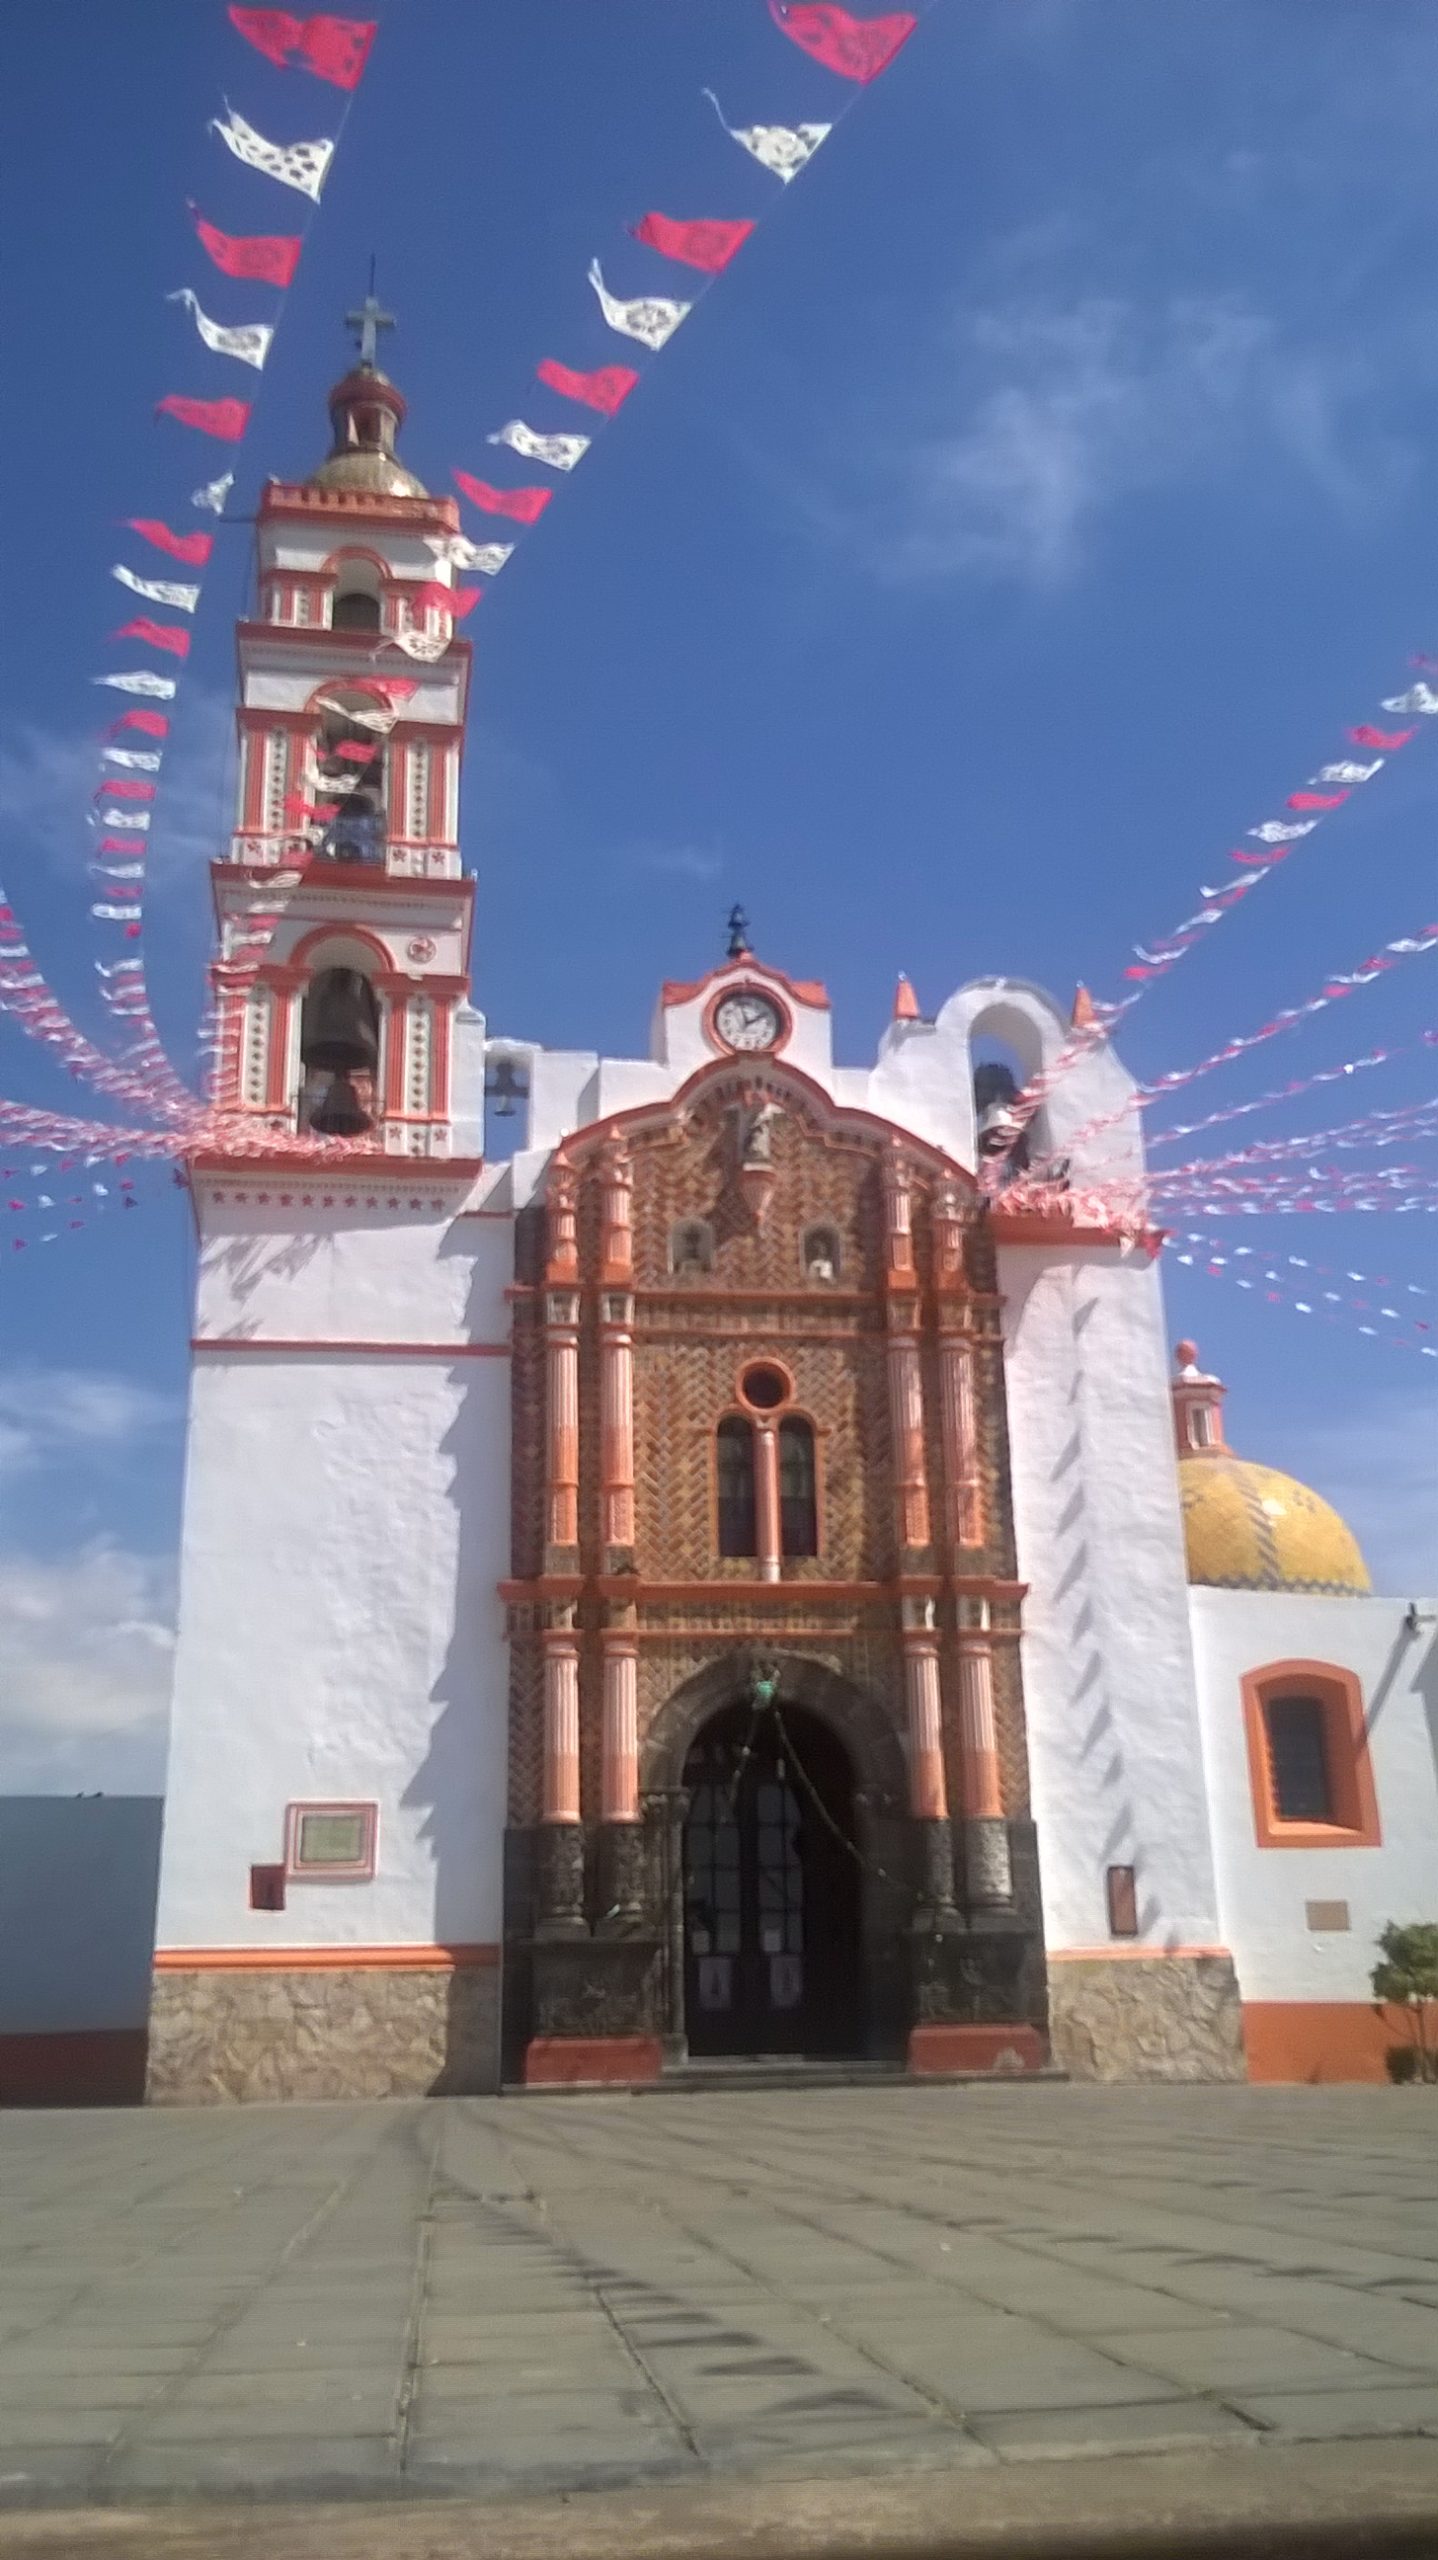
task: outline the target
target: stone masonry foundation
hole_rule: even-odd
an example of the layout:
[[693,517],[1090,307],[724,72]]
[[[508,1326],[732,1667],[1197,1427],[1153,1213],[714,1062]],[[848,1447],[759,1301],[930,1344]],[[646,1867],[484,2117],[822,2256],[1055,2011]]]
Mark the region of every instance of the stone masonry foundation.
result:
[[1048,1981],[1053,2061],[1075,2079],[1103,2081],[1242,2081],[1246,2076],[1239,1992],[1232,1958],[1218,1954],[1067,1959],[1050,1957]]
[[166,1966],[156,1971],[152,1989],[147,2096],[152,2103],[179,2104],[367,2099],[494,2092],[499,2083],[499,1975],[496,1951],[483,1962],[386,1965],[369,1962],[360,1965]]

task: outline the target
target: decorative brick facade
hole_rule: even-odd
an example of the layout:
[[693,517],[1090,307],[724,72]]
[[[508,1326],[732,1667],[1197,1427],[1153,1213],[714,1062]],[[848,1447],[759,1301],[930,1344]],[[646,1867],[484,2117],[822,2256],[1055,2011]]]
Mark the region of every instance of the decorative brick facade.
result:
[[[513,1548],[506,1977],[508,2067],[555,2069],[553,2039],[661,2035],[671,2056],[682,2052],[684,1758],[709,1717],[747,1698],[756,1669],[775,1675],[779,1703],[840,1730],[857,1782],[850,1856],[859,1870],[865,1986],[859,2040],[865,2051],[902,2050],[913,2025],[1045,2020],[1032,1856],[1016,1899],[1007,1826],[1027,1827],[1028,1795],[1004,1395],[993,1253],[975,1183],[935,1149],[830,1100],[799,1071],[768,1058],[715,1060],[668,1103],[625,1114],[568,1139],[551,1160],[546,1205],[520,1221],[515,1294]],[[725,1416],[750,1416],[757,1467],[770,1417],[746,1402],[752,1365],[767,1364],[788,1390],[781,1410],[813,1429],[817,1552],[765,1555],[763,1490],[754,1555],[720,1554],[716,1433]],[[571,1805],[556,1772],[571,1649],[578,1657],[579,1795]],[[637,1702],[638,1820],[600,1819],[616,1803]],[[578,1412],[577,1493],[567,1487],[572,1445],[563,1426],[571,1398]],[[633,1647],[635,1699],[612,1664]]]

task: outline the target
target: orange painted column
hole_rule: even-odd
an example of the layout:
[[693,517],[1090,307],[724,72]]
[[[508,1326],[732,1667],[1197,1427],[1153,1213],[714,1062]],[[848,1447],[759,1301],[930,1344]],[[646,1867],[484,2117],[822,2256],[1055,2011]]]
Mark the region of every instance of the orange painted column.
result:
[[[632,1548],[635,1536],[634,1473],[633,1352],[632,1334],[627,1321],[628,1298],[607,1300],[601,1338],[601,1481],[604,1543],[611,1547]],[[616,1317],[610,1310],[624,1310],[624,1316]]]
[[992,1642],[986,1628],[960,1631],[958,1642],[959,1664],[960,1782],[967,1898],[971,1904],[1006,1904],[1012,1901],[1012,1875],[998,1756],[994,1705]]
[[930,1516],[924,1449],[923,1402],[919,1350],[916,1338],[911,1333],[895,1333],[888,1342],[888,1365],[891,1429],[895,1469],[895,1490],[900,1546],[907,1548],[926,1548],[930,1538]]
[[977,1421],[973,1346],[966,1340],[947,1338],[941,1345],[941,1420],[948,1536],[955,1546],[976,1547],[985,1544],[983,1485]]
[[560,1151],[551,1166],[548,1189],[549,1255],[546,1273],[546,1543],[550,1548],[573,1549],[578,1545],[579,1438],[577,1184],[573,1168]]
[[910,1777],[910,1811],[919,1819],[934,1821],[946,1820],[948,1809],[943,1750],[938,1642],[935,1635],[905,1633],[903,1638]]
[[604,1822],[636,1823],[640,1817],[638,1771],[638,1649],[633,1636],[605,1633],[603,1640],[601,1814]]
[[547,1478],[547,1542],[551,1547],[572,1548],[578,1545],[579,1426],[577,1304],[573,1323],[551,1320],[547,1345],[548,1420]]
[[767,1418],[755,1418],[754,1447],[756,1478],[756,1539],[759,1579],[776,1583],[781,1577],[782,1537],[779,1480],[778,1432],[775,1424]]
[[549,1629],[543,1636],[544,1690],[543,1817],[546,1823],[579,1823],[581,1811],[580,1794],[578,1643],[572,1631]]

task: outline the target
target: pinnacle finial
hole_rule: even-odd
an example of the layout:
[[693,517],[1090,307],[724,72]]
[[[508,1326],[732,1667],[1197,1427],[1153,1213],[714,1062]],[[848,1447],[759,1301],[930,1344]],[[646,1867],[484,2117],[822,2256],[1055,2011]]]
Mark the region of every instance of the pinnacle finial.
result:
[[736,903],[731,910],[727,922],[727,935],[726,958],[733,959],[750,956],[749,921],[742,907]]

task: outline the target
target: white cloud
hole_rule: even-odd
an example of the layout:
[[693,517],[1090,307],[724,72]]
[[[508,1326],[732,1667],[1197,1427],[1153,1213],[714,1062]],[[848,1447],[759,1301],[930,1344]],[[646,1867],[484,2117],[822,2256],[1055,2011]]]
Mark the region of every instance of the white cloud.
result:
[[[1066,243],[1037,227],[995,244],[982,261],[981,287],[954,308],[939,344],[928,351],[907,422],[880,424],[871,406],[846,416],[827,485],[792,493],[813,537],[861,560],[881,578],[917,583],[959,575],[1053,586],[1075,574],[1101,521],[1134,496],[1235,470],[1265,448],[1352,518],[1385,504],[1414,472],[1416,455],[1373,414],[1384,371],[1370,347],[1299,344],[1244,293],[1197,293],[1150,300],[1124,293],[1045,297],[1028,282]],[[1413,349],[1394,346],[1392,367],[1408,368]]]
[[43,1559],[17,1551],[0,1552],[0,1760],[6,1792],[156,1792],[162,1787],[173,1639],[173,1581],[168,1564],[100,1539],[63,1560]]
[[[6,886],[23,891],[23,873],[37,858],[82,882],[95,835],[93,792],[103,775],[98,732],[108,713],[101,705],[93,729],[62,733],[31,723],[12,723],[0,752],[0,828],[6,848]],[[175,704],[173,733],[165,748],[150,836],[149,880],[161,896],[179,879],[223,849],[233,809],[233,705],[224,695],[191,682]]]
[[[1438,1595],[1438,1402],[1427,1379],[1409,1389],[1389,1386],[1364,1402],[1362,1413],[1349,1421],[1317,1421],[1288,1433],[1282,1455],[1274,1459],[1330,1502],[1348,1522],[1361,1545],[1376,1591],[1399,1597]],[[1413,1359],[1415,1372],[1433,1365]]]
[[684,844],[672,847],[655,845],[636,848],[630,858],[635,867],[660,875],[706,882],[718,877],[722,869],[722,858],[716,850],[691,844]]
[[12,1489],[17,1479],[49,1466],[83,1459],[91,1463],[134,1454],[138,1445],[172,1422],[177,1411],[171,1400],[136,1382],[112,1373],[63,1369],[31,1364],[9,1368],[0,1378],[0,1496]]

